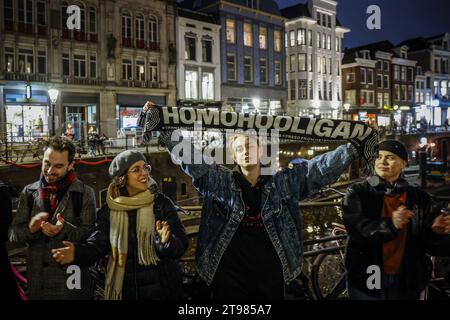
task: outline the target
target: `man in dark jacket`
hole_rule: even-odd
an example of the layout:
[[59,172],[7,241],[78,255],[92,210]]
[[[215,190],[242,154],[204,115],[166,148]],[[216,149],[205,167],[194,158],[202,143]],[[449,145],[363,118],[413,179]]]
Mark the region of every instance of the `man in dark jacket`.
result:
[[8,239],[8,229],[12,220],[12,207],[11,198],[8,186],[4,184],[0,180],[0,201],[1,205],[0,210],[0,282],[2,285],[2,296],[9,300],[11,299],[18,300],[20,297],[16,282],[12,272],[7,250],[6,243]]
[[410,186],[401,176],[402,171],[406,166],[408,157],[406,149],[399,141],[387,140],[379,143],[379,155],[375,164],[375,175],[360,183],[352,185],[346,194],[343,205],[344,213],[344,221],[349,235],[349,239],[345,263],[347,271],[348,291],[350,299],[361,300],[383,299],[384,300],[419,299],[421,291],[426,287],[431,274],[431,261],[428,255],[450,255],[450,249],[450,217],[440,215],[433,209],[430,196],[419,188]]
[[50,140],[42,161],[42,168],[40,180],[25,187],[20,196],[18,208],[9,231],[9,238],[12,243],[28,244],[27,265],[27,275],[29,283],[29,298],[33,300],[62,299],[91,299],[93,296],[91,288],[91,281],[87,269],[81,270],[80,289],[68,287],[68,280],[73,273],[65,267],[61,268],[52,258],[51,249],[62,246],[62,241],[80,241],[88,237],[95,223],[95,212],[96,208],[94,190],[78,179],[73,169],[74,167],[75,147],[70,140],[60,137],[55,137]]

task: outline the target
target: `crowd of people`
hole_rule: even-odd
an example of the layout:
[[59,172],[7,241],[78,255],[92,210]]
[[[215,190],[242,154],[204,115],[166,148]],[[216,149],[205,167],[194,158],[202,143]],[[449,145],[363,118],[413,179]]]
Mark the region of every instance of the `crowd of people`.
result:
[[[124,151],[114,158],[109,168],[110,182],[105,203],[96,213],[94,190],[77,178],[74,168],[75,147],[69,138],[56,137],[51,139],[45,152],[40,180],[25,187],[20,196],[18,209],[12,221],[8,237],[3,222],[0,231],[2,266],[8,264],[4,241],[28,244],[27,272],[30,299],[93,299],[91,280],[87,267],[107,257],[105,289],[104,298],[112,300],[159,299],[178,299],[182,297],[182,274],[178,260],[187,250],[188,242],[185,230],[178,216],[178,209],[167,196],[157,191],[151,178],[151,168],[145,155],[135,150]],[[298,202],[337,180],[353,161],[359,158],[358,150],[350,143],[309,160],[302,160],[272,175],[262,175],[260,160],[262,147],[259,140],[250,135],[234,134],[227,145],[237,166],[232,170],[209,161],[198,165],[173,151],[176,144],[171,138],[171,130],[160,133],[160,142],[192,180],[194,187],[204,196],[196,251],[196,262],[198,274],[210,290],[210,298],[217,300],[242,299],[281,300],[286,297],[286,287],[301,274],[303,259],[302,220]],[[380,143],[374,174],[364,181],[351,186],[343,202],[344,218],[349,237],[346,260],[349,299],[417,299],[431,276],[429,255],[450,255],[450,218],[432,206],[430,197],[426,192],[410,185],[401,177],[408,156],[405,148],[399,141],[387,140]],[[67,268],[71,265],[79,266],[82,276],[80,289],[72,290],[67,287]],[[369,266],[378,266],[381,271],[379,285],[367,287]],[[2,206],[1,216],[8,225],[11,214],[9,206]],[[149,101],[144,107],[139,122],[145,126],[145,115],[154,105]],[[0,184],[2,203],[10,201]],[[0,274],[11,283],[11,274]],[[18,297],[11,284],[11,297]]]

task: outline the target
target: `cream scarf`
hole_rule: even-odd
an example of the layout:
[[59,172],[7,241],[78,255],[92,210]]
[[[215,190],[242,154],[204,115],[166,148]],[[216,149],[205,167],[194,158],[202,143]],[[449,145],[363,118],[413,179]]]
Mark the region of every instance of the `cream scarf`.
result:
[[105,300],[120,300],[122,297],[122,290],[125,271],[125,267],[128,250],[128,211],[137,210],[137,224],[136,228],[138,244],[138,250],[139,264],[147,266],[156,264],[159,259],[156,254],[154,245],[155,227],[155,219],[153,210],[154,202],[154,195],[148,190],[131,197],[120,196],[113,199],[111,195],[111,185],[108,190],[107,199],[107,204],[110,210],[110,241],[112,252],[108,262],[105,289]]

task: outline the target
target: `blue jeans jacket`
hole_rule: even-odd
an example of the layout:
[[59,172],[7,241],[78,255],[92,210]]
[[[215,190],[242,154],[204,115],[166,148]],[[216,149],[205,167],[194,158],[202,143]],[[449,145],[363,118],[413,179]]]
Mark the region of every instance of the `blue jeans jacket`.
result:
[[[301,273],[303,254],[301,217],[298,202],[337,180],[344,171],[358,155],[356,148],[348,144],[339,147],[335,150],[319,156],[309,161],[305,160],[295,165],[290,169],[286,168],[271,176],[263,187],[262,202],[262,219],[269,236],[282,264],[285,283],[288,284]],[[177,142],[171,141],[171,130],[161,133],[160,140],[171,153],[173,161],[179,164],[184,172],[192,177],[194,186],[203,195],[204,199],[196,251],[196,257],[198,272],[207,284],[211,284],[221,259],[244,215],[244,204],[242,198],[242,190],[233,176],[231,169],[215,164],[189,164],[183,163],[181,158],[172,151]]]

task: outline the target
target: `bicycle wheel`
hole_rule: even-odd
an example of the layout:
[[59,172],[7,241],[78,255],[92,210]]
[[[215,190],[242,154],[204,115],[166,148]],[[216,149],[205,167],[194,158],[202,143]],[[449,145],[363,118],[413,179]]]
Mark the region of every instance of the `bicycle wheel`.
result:
[[311,272],[311,278],[313,290],[317,300],[327,300],[342,299],[346,297],[346,273],[344,264],[341,255],[337,254],[322,253],[318,255],[313,264]]

